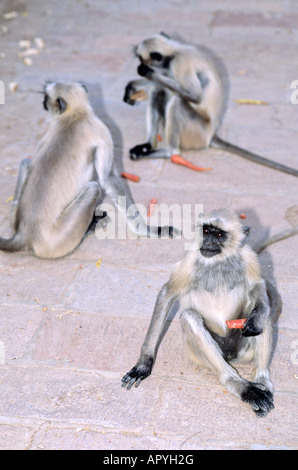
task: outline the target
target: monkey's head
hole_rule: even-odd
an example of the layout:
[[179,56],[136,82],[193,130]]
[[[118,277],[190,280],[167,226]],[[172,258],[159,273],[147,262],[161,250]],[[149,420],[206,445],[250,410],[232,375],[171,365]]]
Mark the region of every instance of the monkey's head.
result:
[[203,219],[201,223],[202,235],[202,244],[200,248],[200,252],[203,257],[208,258],[218,257],[218,255],[229,256],[236,254],[241,247],[247,242],[250,229],[250,227],[244,227],[239,221],[236,214],[232,211],[227,209],[218,209],[220,210],[215,210],[210,213],[209,217]]
[[144,40],[135,48],[135,52],[136,56],[140,59],[141,63],[146,65],[150,67],[167,69],[177,50],[178,44],[175,40],[172,39],[164,33],[160,33],[152,36]]
[[59,116],[67,112],[67,114],[84,110],[89,107],[89,102],[87,96],[87,89],[81,82],[46,82],[43,91],[44,96],[43,105],[45,110],[50,112],[53,115],[57,115]]

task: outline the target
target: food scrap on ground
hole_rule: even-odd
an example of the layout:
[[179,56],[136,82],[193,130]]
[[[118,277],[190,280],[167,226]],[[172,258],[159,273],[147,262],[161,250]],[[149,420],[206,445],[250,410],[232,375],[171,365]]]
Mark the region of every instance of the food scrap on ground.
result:
[[205,168],[199,167],[186,160],[179,155],[175,154],[173,154],[171,158],[171,161],[176,164],[179,164],[196,171],[208,171],[212,169],[213,168]]
[[138,182],[140,181],[140,177],[137,175],[125,172],[123,172],[122,171],[121,176],[124,178],[134,182]]
[[157,199],[153,198],[150,201],[148,212],[148,217],[151,217],[153,214],[155,207],[157,203]]
[[16,82],[9,82],[8,86],[11,93],[13,93],[17,90],[18,86],[18,83]]
[[246,104],[261,105],[265,105],[269,104],[267,102],[262,100],[248,99],[236,99],[235,101],[239,104]]

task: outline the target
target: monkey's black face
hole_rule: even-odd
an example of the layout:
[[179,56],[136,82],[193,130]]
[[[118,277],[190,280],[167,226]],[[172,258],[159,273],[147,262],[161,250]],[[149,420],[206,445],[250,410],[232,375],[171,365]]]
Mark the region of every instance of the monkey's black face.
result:
[[201,254],[205,257],[208,258],[212,257],[222,252],[222,250],[227,239],[227,233],[224,231],[210,225],[203,224],[203,241],[202,245],[200,249]]
[[135,53],[138,58],[140,61],[141,65],[145,65],[149,67],[152,67],[156,69],[162,69],[166,70],[169,69],[173,56],[167,56],[158,51],[154,51],[150,52],[149,56],[143,57],[140,53],[139,55],[136,49]]
[[59,97],[55,100],[54,104],[50,102],[50,98],[48,94],[45,93],[44,95],[43,106],[46,111],[49,111],[50,108],[54,113],[59,114],[61,114],[66,110],[67,104],[65,100],[63,98]]

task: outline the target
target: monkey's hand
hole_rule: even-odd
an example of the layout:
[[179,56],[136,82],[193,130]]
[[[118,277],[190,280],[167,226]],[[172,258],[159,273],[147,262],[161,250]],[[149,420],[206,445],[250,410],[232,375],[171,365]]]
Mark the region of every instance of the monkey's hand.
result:
[[154,70],[145,64],[143,63],[141,63],[138,68],[137,71],[139,75],[146,78],[150,80],[151,79],[154,72]]
[[273,400],[273,396],[271,392],[266,389],[266,387],[261,384],[249,382],[244,390],[241,395],[242,401],[249,403],[254,411],[258,417],[263,417],[267,415],[274,407]]
[[242,331],[242,335],[246,337],[252,336],[256,336],[262,333],[263,329],[260,325],[258,319],[255,315],[251,314],[245,323],[243,328]]
[[148,377],[151,374],[153,362],[153,359],[148,357],[145,362],[143,362],[138,364],[129,371],[122,379],[122,387],[127,388],[127,390],[130,390],[134,383],[136,388],[140,385],[141,381]]
[[126,87],[125,89],[125,93],[123,99],[123,101],[131,105],[133,105],[135,104],[135,100],[130,99],[130,96],[136,92],[135,88],[132,86],[132,82],[129,82]]

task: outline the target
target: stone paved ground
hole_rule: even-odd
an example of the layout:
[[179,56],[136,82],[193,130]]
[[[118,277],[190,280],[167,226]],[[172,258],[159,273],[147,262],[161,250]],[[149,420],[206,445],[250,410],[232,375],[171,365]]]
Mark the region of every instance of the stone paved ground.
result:
[[[283,312],[274,336],[278,339],[271,369],[275,390],[275,408],[265,419],[257,419],[250,408],[227,393],[210,372],[198,370],[184,360],[178,319],[174,320],[163,341],[152,376],[138,388],[128,392],[120,387],[120,379],[135,363],[150,319],[157,293],[168,277],[174,263],[184,254],[184,240],[99,240],[92,234],[73,254],[57,261],[37,259],[28,254],[0,254],[0,449],[187,449],[297,449],[297,364],[298,360],[297,317],[297,237],[280,243],[262,253],[261,261],[265,273],[276,281],[283,299]],[[176,32],[189,41],[206,45],[224,60],[230,79],[230,93],[227,112],[220,132],[221,136],[266,156],[297,168],[298,107],[290,102],[292,80],[297,80],[298,8],[296,1],[184,1],[90,0],[4,1],[0,4],[0,79],[5,83],[5,105],[1,105],[0,137],[1,147],[0,176],[0,234],[9,234],[9,197],[13,194],[20,160],[34,152],[45,127],[45,116],[39,92],[45,79],[83,80],[87,84],[91,101],[97,113],[111,127],[119,166],[142,177],[139,184],[129,183],[135,200],[147,206],[152,196],[167,204],[204,204],[205,213],[216,207],[229,206],[247,215],[246,223],[252,226],[252,242],[297,223],[297,179],[248,162],[240,158],[214,149],[184,155],[190,160],[203,166],[213,166],[213,172],[200,174],[163,160],[131,162],[127,150],[145,137],[145,102],[132,108],[122,102],[124,86],[135,76],[136,60],[132,55],[132,47],[145,37],[159,31]],[[19,56],[19,40],[41,37],[46,45],[38,56],[32,56],[32,64],[27,66]],[[260,106],[237,104],[239,98],[263,100],[268,103]],[[252,366],[243,366],[238,369],[248,379]],[[2,15],[13,10],[19,14],[13,19],[4,19]],[[10,93],[8,83],[18,82],[17,92]],[[100,267],[95,266],[98,259],[102,259]]]

